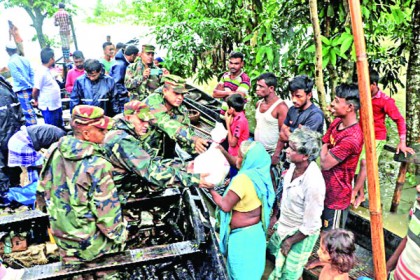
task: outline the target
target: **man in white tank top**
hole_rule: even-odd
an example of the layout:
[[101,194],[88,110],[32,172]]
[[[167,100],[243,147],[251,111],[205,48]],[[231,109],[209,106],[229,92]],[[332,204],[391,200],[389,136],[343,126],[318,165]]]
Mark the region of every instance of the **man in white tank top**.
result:
[[254,134],[255,140],[262,143],[267,151],[272,156],[272,165],[275,165],[279,163],[279,158],[284,144],[279,137],[280,131],[286,117],[288,110],[288,105],[276,95],[277,79],[274,74],[269,72],[260,75],[257,79],[257,87],[256,91],[257,95],[263,99],[257,102],[256,107],[256,126]]

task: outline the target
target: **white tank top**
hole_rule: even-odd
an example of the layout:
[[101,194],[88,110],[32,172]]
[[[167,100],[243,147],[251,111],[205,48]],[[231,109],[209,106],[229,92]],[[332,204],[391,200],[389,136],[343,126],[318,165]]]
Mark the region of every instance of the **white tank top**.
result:
[[254,132],[254,136],[255,140],[263,144],[268,153],[273,154],[276,148],[279,137],[279,130],[278,119],[272,116],[272,112],[278,104],[284,101],[279,99],[274,103],[273,103],[267,111],[263,113],[260,112],[260,106],[262,102],[259,102],[258,106],[256,110],[256,127]]

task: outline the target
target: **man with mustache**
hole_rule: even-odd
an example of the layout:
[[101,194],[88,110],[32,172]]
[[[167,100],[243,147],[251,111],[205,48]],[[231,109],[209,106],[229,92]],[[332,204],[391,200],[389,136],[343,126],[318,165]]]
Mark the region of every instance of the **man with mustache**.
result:
[[293,105],[288,112],[280,133],[280,137],[282,141],[287,143],[290,135],[296,128],[303,126],[307,127],[322,134],[324,121],[324,115],[321,109],[314,105],[311,100],[313,99],[312,90],[314,83],[307,75],[300,75],[292,79],[289,84],[289,89],[291,93]]
[[239,52],[232,52],[229,57],[229,65],[228,63],[229,72],[224,73],[220,81],[216,87],[213,92],[213,97],[217,98],[221,98],[226,100],[230,95],[237,93],[241,94],[245,98],[249,91],[250,87],[250,79],[248,75],[242,70],[244,66],[244,55]]
[[131,64],[127,68],[125,78],[125,86],[130,93],[130,100],[144,100],[159,87],[163,84],[162,79],[163,75],[170,74],[168,70],[164,68],[158,68],[154,63],[155,46],[151,45],[142,45],[142,49],[138,59],[137,59]]
[[155,117],[151,114],[148,106],[144,103],[137,100],[133,100],[124,105],[124,118],[118,119],[112,129],[105,135],[104,145],[106,152],[106,156],[113,165],[115,169],[113,174],[113,178],[117,187],[121,200],[124,204],[127,199],[162,191],[170,185],[177,184],[188,187],[201,183],[199,174],[189,174],[185,172],[187,165],[168,159],[164,160],[160,157],[156,157],[151,148],[150,141],[152,132],[148,124],[154,121]]
[[161,155],[166,158],[172,158],[176,156],[175,151],[175,144],[178,143],[181,148],[185,149],[188,153],[192,153],[196,152],[201,153],[206,151],[207,141],[195,135],[190,125],[190,121],[187,108],[183,104],[184,94],[188,92],[185,86],[185,80],[179,76],[173,75],[165,75],[162,79],[164,85],[147,98],[145,102],[150,108],[156,119],[154,134],[156,138],[161,139],[158,155]]
[[72,91],[74,85],[77,78],[81,76],[85,73],[84,68],[84,63],[85,59],[83,53],[80,51],[75,51],[72,56],[73,56],[74,66],[76,66],[67,73],[65,88],[69,95]]

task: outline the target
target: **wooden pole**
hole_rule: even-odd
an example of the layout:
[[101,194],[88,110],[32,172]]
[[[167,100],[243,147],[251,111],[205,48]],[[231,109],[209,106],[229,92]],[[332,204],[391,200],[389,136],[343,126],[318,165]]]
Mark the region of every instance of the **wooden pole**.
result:
[[402,190],[405,182],[408,165],[408,163],[406,162],[402,162],[400,166],[398,177],[393,196],[392,203],[390,210],[390,212],[396,212],[398,208],[400,201]]
[[376,148],[373,122],[373,114],[371,101],[370,82],[364,35],[360,4],[360,0],[349,0],[349,5],[351,17],[352,30],[356,52],[358,79],[358,85],[360,93],[362,124],[366,154],[369,202],[369,206],[371,225],[371,232],[373,259],[375,279],[380,280],[384,280],[387,278],[384,245],[384,238],[382,216],[380,196],[380,190],[378,172],[378,167],[376,157]]

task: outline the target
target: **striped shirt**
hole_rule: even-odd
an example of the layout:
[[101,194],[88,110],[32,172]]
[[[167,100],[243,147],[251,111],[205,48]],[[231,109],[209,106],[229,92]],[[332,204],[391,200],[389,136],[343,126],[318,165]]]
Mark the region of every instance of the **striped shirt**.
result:
[[413,213],[408,227],[407,242],[405,247],[398,261],[396,268],[394,272],[394,279],[401,280],[420,280],[420,240],[420,204],[417,202],[415,202],[416,205]]
[[225,91],[244,92],[247,94],[249,92],[251,84],[250,85],[250,80],[249,76],[245,73],[243,72],[239,75],[236,77],[232,79],[230,75],[230,72],[226,72],[222,77],[221,81],[224,85]]

